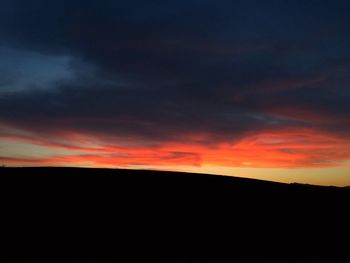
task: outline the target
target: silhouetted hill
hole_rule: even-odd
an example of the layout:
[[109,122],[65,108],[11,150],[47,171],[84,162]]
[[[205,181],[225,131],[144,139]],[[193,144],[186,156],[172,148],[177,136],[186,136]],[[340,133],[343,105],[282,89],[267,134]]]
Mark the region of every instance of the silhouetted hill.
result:
[[350,262],[347,254],[350,222],[348,213],[350,192],[349,188],[326,187],[296,184],[287,184],[231,177],[184,173],[105,169],[58,168],[0,168],[1,206],[2,223],[1,238],[3,242],[0,262],[24,262],[30,260],[37,262],[50,262],[54,260],[66,262],[248,262]]

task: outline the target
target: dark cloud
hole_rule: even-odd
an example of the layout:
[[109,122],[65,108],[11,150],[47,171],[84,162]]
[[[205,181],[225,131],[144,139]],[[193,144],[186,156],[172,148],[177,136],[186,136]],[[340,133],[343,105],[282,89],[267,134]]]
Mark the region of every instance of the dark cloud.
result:
[[[205,133],[213,141],[238,139],[247,134],[269,129],[304,127],[345,133],[349,132],[349,123],[343,120],[349,115],[350,25],[349,13],[350,5],[348,1],[208,1],[85,1],[3,0],[0,9],[0,44],[4,47],[43,54],[47,57],[69,57],[69,69],[74,77],[68,80],[45,83],[50,88],[40,89],[28,88],[19,92],[0,93],[0,121],[40,133],[62,130],[69,130],[107,136],[131,137],[142,141],[159,142],[171,140],[183,140],[185,135]],[[283,107],[299,109],[339,119],[336,123],[328,124],[285,113]],[[0,73],[0,90],[8,83],[7,77]]]

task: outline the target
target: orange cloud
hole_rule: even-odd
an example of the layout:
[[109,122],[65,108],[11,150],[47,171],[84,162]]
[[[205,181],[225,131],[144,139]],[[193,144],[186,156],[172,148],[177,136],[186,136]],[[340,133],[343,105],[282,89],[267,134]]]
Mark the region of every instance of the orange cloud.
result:
[[[195,166],[207,165],[212,166],[267,168],[327,167],[338,166],[350,159],[350,139],[309,129],[267,131],[247,136],[236,142],[215,143],[208,145],[203,143],[193,142],[193,135],[189,136],[189,140],[182,143],[167,143],[151,147],[134,147],[120,146],[118,142],[104,141],[102,137],[98,139],[79,134],[68,134],[59,141],[52,140],[52,142],[28,136],[17,136],[7,137],[2,134],[2,140],[18,140],[46,147],[63,148],[71,150],[71,154],[67,155],[49,156],[45,158],[20,158],[5,156],[0,161],[7,164],[18,165],[69,165],[73,166],[82,164],[95,167],[125,167],[131,165],[162,166],[176,166],[180,165]],[[75,138],[74,143],[68,143],[71,138]],[[84,150],[84,154],[74,152]]]

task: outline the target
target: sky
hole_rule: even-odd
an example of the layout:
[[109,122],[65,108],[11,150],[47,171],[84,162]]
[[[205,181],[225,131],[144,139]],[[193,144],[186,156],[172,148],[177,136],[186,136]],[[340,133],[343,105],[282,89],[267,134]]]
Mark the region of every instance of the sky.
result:
[[237,176],[284,182],[294,182],[327,185],[350,185],[350,2],[346,0],[233,0],[158,0],[101,1],[81,0],[0,0],[0,164],[8,166],[68,166],[149,169],[209,173]]

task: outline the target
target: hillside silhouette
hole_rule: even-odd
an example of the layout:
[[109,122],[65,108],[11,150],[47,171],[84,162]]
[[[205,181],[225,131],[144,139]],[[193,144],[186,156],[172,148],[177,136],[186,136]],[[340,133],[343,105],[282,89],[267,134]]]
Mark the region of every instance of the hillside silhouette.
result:
[[350,188],[345,188],[280,183],[232,177],[172,172],[111,169],[57,168],[4,168],[0,169],[1,203],[1,262],[268,262],[350,262],[348,251],[350,219],[348,213],[350,205]]

